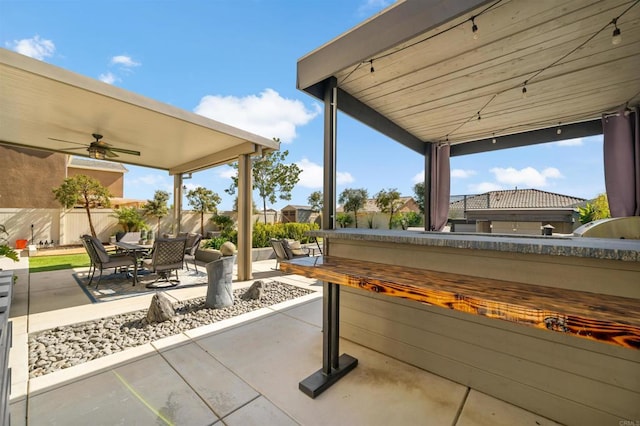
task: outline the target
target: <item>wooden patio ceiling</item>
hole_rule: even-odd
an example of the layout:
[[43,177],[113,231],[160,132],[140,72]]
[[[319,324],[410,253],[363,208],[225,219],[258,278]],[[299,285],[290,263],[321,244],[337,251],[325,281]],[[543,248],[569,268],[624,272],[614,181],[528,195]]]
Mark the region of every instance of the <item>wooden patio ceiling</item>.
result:
[[[338,89],[338,108],[418,152],[423,152],[425,142],[451,143],[451,155],[457,155],[601,133],[600,115],[627,105],[636,105],[640,99],[640,3],[636,0],[542,0],[538,1],[516,0],[425,0],[399,2],[355,28],[298,60],[298,88],[322,99],[324,83],[330,78],[336,78]],[[617,45],[611,42],[616,26],[621,31],[622,40]]]

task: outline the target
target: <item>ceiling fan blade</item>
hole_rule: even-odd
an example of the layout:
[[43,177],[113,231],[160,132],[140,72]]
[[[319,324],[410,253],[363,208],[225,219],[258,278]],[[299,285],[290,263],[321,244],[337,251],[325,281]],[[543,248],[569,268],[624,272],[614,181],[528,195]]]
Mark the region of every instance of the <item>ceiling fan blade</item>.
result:
[[118,152],[131,155],[140,156],[140,152],[138,151],[125,149],[119,148],[112,148],[114,147],[108,149],[111,151]]
[[113,158],[118,157],[118,155],[111,149],[106,149],[105,152],[106,157]]
[[74,144],[78,145],[87,146],[87,144],[85,143],[81,143],[65,140],[54,138],[49,137],[48,139],[50,140],[62,142]]

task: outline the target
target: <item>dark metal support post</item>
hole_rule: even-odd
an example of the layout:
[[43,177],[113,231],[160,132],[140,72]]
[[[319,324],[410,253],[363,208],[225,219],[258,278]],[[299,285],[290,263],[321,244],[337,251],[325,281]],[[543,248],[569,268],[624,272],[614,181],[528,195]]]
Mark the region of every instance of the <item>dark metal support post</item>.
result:
[[431,176],[432,166],[431,161],[432,143],[424,143],[424,169],[425,173],[424,178],[424,202],[425,230],[430,231],[431,229],[431,207],[432,203],[431,199],[432,191],[432,181]]
[[[312,398],[316,397],[350,371],[357,366],[358,360],[346,354],[339,355],[339,285],[325,281],[323,289],[323,367],[299,383],[299,389],[304,393]],[[337,113],[337,80],[333,76],[325,82],[324,99],[325,109],[324,120],[324,182],[323,205],[323,229],[335,229],[336,203],[336,145]],[[323,255],[328,255],[328,247],[325,241]]]

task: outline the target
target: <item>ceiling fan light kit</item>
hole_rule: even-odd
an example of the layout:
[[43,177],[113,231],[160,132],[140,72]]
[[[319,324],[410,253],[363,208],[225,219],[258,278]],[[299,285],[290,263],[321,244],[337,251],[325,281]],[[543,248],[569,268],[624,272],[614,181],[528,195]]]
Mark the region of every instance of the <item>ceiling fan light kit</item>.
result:
[[94,146],[90,146],[87,150],[89,153],[89,157],[93,159],[105,160],[106,154],[104,150],[99,148],[99,147]]

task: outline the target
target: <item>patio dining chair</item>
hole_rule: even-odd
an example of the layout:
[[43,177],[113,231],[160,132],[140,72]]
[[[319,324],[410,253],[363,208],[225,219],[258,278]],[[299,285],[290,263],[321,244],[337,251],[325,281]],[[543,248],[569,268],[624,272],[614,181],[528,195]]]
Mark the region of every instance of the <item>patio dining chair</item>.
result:
[[[90,235],[83,235],[81,238],[82,243],[90,258],[90,268],[89,272],[90,278],[87,286],[91,285],[97,269],[101,271],[95,287],[97,291],[104,269],[114,268],[114,273],[123,269],[127,273],[129,272],[128,267],[133,266],[135,270],[136,262],[136,258],[128,253],[108,253],[101,241]],[[136,282],[135,274],[132,274],[133,286]]]
[[186,246],[185,251],[184,264],[189,271],[189,267],[186,259],[192,260],[195,268],[195,271],[198,272],[197,265],[195,257],[196,252],[203,237],[200,233],[188,233],[186,236]]
[[[154,273],[158,274],[157,279],[146,286],[149,287],[161,280],[170,283],[174,286],[180,283],[178,274],[178,270],[183,268],[184,259],[187,239],[183,237],[181,238],[163,238],[155,240],[150,258],[142,259],[142,266]],[[175,271],[175,278],[172,278],[172,271]]]
[[308,257],[309,255],[308,251],[302,248],[294,248],[290,247],[288,240],[284,239],[274,239],[269,240],[276,256],[276,265],[275,269],[277,270],[280,262],[302,257]]

